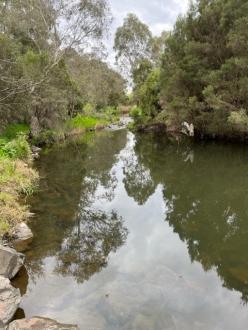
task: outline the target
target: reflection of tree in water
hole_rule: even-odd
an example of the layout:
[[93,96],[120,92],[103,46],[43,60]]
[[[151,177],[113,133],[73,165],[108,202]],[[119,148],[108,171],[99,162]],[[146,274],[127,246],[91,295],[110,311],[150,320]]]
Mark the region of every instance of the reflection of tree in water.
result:
[[[46,257],[60,256],[60,250],[64,251],[67,238],[72,241],[78,224],[78,209],[90,209],[94,202],[98,200],[107,202],[113,199],[117,181],[115,173],[112,169],[116,162],[116,157],[124,147],[126,143],[126,131],[118,132],[103,132],[93,136],[90,140],[80,142],[70,143],[64,146],[60,146],[53,148],[49,154],[44,154],[37,164],[41,179],[39,192],[31,199],[32,211],[37,215],[30,223],[31,228],[35,235],[35,238],[29,251],[26,252],[27,260],[27,266],[30,276],[34,281],[36,276],[42,276],[43,265]],[[121,227],[122,221],[113,215],[102,214],[96,223],[98,226],[105,216],[107,222],[113,219],[113,227],[105,225],[105,229],[109,231],[104,239],[105,245],[108,240],[111,244],[110,235],[110,229],[115,230],[115,236],[124,238],[124,229]],[[86,227],[90,217],[81,216],[81,219]],[[104,227],[102,222],[102,235],[104,235]],[[120,233],[116,233],[119,229]],[[113,251],[117,248],[113,247]]]
[[138,159],[133,149],[135,142],[133,135],[129,135],[128,149],[125,153],[123,158],[124,166],[123,173],[124,171],[124,178],[123,183],[124,181],[125,188],[129,196],[134,198],[139,205],[143,205],[154,192],[155,188],[153,181],[151,177],[149,169],[146,169]]
[[[243,301],[248,302],[248,216],[247,207],[248,197],[247,193],[248,189],[247,163],[248,155],[245,150],[236,146],[228,146],[208,144],[188,147],[184,145],[173,145],[164,138],[147,135],[137,136],[137,142],[135,146],[135,151],[139,164],[148,171],[153,182],[153,187],[159,184],[163,185],[164,200],[167,210],[166,219],[178,234],[181,240],[185,241],[192,261],[200,261],[205,271],[215,268],[225,287],[236,290],[241,292]],[[140,191],[135,185],[131,193],[138,192],[135,198],[141,200]],[[129,187],[135,180],[135,172],[134,177],[128,182]]]
[[74,276],[79,283],[89,279],[93,274],[98,272],[107,265],[107,260],[110,252],[116,252],[117,248],[124,244],[127,234],[127,230],[123,226],[123,221],[113,210],[110,215],[98,210],[83,210],[78,218],[78,226],[74,228],[69,237],[65,241],[57,256],[57,263],[56,272],[60,273],[65,276],[70,275]]

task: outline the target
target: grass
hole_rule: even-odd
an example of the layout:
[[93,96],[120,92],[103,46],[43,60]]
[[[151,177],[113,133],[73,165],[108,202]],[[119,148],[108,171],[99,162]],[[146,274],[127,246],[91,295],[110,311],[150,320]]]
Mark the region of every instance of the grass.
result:
[[32,169],[24,161],[18,160],[14,160],[6,158],[0,158],[0,236],[9,231],[13,228],[13,226],[19,222],[25,221],[28,217],[29,213],[28,207],[24,205],[20,202],[21,197],[27,196],[33,193],[37,186],[38,178],[38,174]]
[[36,189],[38,180],[38,173],[31,168],[32,161],[30,145],[28,144],[26,135],[24,135],[24,128],[27,126],[21,125],[12,125],[8,127],[0,138],[0,238],[6,233],[11,233],[12,228],[19,222],[25,221],[29,215],[29,211],[28,206],[20,202],[25,196],[29,196]]
[[17,136],[21,134],[28,135],[29,131],[30,131],[30,127],[26,124],[11,124],[6,127],[2,134],[2,137],[7,140],[12,140],[16,138],[17,138]]
[[94,116],[87,116],[77,115],[76,117],[71,119],[68,123],[68,127],[72,129],[78,128],[87,130],[90,129],[94,129],[101,125],[104,126],[108,125],[109,123],[109,121],[107,119],[103,118],[98,118]]

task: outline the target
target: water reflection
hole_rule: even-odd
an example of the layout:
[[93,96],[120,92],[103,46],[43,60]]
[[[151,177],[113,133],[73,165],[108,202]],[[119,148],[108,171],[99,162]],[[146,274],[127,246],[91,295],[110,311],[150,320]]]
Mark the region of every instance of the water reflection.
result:
[[87,136],[81,141],[72,142],[64,146],[50,150],[48,154],[44,154],[38,165],[42,179],[40,192],[31,200],[36,217],[31,224],[32,230],[37,234],[33,243],[27,252],[27,269],[34,283],[37,278],[44,275],[44,259],[56,255],[56,265],[53,271],[64,276],[72,275],[79,283],[89,279],[94,273],[98,272],[107,265],[108,255],[124,243],[127,235],[127,230],[123,224],[123,219],[112,209],[105,213],[94,206],[97,201],[105,202],[113,199],[117,181],[114,173],[111,169],[116,161],[116,156],[125,145],[126,141],[126,132],[119,132],[115,135],[106,132],[97,136]]
[[117,248],[124,244],[127,234],[127,230],[123,226],[123,220],[113,211],[109,214],[99,211],[87,210],[81,213],[77,220],[78,225],[73,230],[63,243],[62,247],[57,256],[57,264],[55,271],[65,276],[71,275],[80,283],[90,278],[95,273],[99,272],[102,268],[107,266],[108,257],[111,251],[116,252]]
[[171,142],[162,135],[134,135],[126,130],[115,132],[103,132],[85,141],[56,148],[41,158],[37,165],[42,176],[41,191],[30,201],[36,216],[30,224],[36,236],[27,255],[29,283],[21,305],[27,317],[41,315],[57,319],[63,323],[77,323],[82,329],[117,330],[159,330],[172,329],[197,330],[201,329],[244,330],[248,321],[247,306],[239,303],[247,301],[248,275],[248,214],[246,209],[248,184],[248,152],[243,147],[208,144],[198,145]]
[[[248,261],[247,257],[248,245],[248,217],[247,206],[248,177],[247,173],[248,163],[248,154],[245,147],[240,147],[236,145],[229,146],[209,144],[195,145],[190,146],[186,145],[175,146],[162,136],[137,136],[135,151],[140,166],[150,173],[150,178],[155,186],[162,184],[165,205],[168,209],[166,219],[180,238],[187,246],[192,261],[200,261],[205,271],[215,268],[223,281],[223,285],[228,288],[241,291],[243,303],[248,301]],[[133,181],[139,180],[139,176],[134,173]],[[140,190],[136,197],[140,200]]]

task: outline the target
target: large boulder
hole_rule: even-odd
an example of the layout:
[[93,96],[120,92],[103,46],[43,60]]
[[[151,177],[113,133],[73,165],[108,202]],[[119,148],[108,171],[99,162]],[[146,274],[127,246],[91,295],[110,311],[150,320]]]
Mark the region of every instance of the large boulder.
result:
[[16,250],[22,252],[26,250],[33,239],[33,234],[30,228],[23,222],[16,226],[13,232],[13,240],[14,238],[13,244]]
[[24,263],[25,256],[22,254],[15,251],[14,249],[0,245],[0,276],[2,276],[11,279],[15,277],[15,276],[23,265]]
[[2,321],[2,325],[7,325],[12,319],[19,306],[21,299],[20,291],[12,286],[8,278],[0,277],[0,330],[1,328],[1,323]]
[[10,330],[79,330],[78,326],[74,325],[59,324],[59,323],[53,320],[45,318],[35,317],[29,320],[25,319],[17,320],[12,322],[7,329]]

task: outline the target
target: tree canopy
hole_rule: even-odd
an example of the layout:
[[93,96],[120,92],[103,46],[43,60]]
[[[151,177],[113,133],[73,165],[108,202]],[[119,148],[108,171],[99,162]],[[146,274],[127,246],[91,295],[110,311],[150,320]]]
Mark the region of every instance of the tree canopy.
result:
[[[136,93],[137,102],[143,109],[143,115],[149,118],[163,118],[168,128],[177,131],[181,131],[182,123],[186,121],[194,125],[196,133],[201,136],[222,137],[245,137],[248,132],[248,66],[247,47],[248,41],[247,24],[248,4],[246,0],[197,0],[192,3],[186,15],[178,18],[172,32],[164,34],[162,39],[153,41],[157,47],[152,47],[150,65],[144,62],[148,57],[140,57],[143,61],[140,65],[142,75],[136,79],[139,72],[139,65],[134,72],[133,78],[134,84],[134,91],[145,91],[145,103],[143,101],[144,93],[140,92]],[[160,73],[157,77],[156,91],[158,100],[156,109],[147,114],[147,109],[143,104],[148,104],[147,99],[154,100],[154,90],[148,87],[151,80],[150,73],[159,69]],[[132,29],[129,39],[136,38],[136,30]],[[119,51],[116,56],[124,54]],[[153,61],[154,55],[158,60]],[[159,55],[155,55],[157,48]]]
[[125,87],[124,81],[118,73],[108,67],[95,52],[95,48],[101,47],[101,40],[106,34],[112,19],[109,5],[107,0],[79,0],[75,1],[63,0],[25,0],[17,1],[13,0],[5,1],[1,0],[0,5],[0,117],[2,125],[15,121],[25,122],[41,128],[51,128],[57,125],[71,113],[71,109],[81,108],[90,101],[97,107],[105,106],[109,104],[118,104],[118,98],[123,96]]

